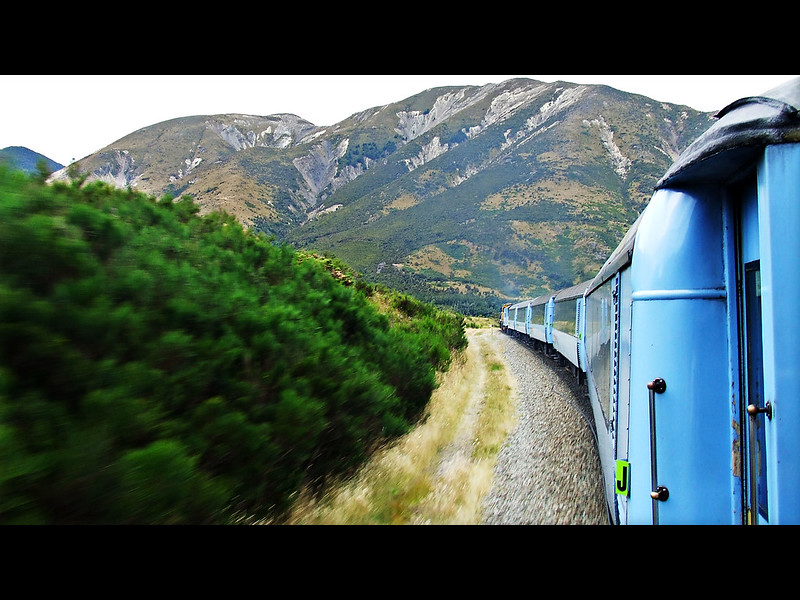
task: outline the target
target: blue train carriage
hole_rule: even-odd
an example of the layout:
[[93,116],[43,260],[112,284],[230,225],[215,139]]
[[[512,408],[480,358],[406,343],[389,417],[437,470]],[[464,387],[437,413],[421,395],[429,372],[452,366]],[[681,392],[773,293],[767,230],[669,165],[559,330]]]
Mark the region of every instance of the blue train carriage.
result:
[[[631,348],[631,301],[630,268],[635,237],[641,218],[627,232],[625,237],[586,290],[584,302],[583,351],[585,358],[587,387],[595,421],[598,453],[601,461],[606,503],[613,522],[618,523],[622,512],[624,522],[627,494],[619,496],[629,483],[630,470],[625,462],[630,460],[627,449],[630,364]],[[617,436],[617,423],[623,428]],[[621,509],[617,508],[618,497]],[[618,479],[622,481],[622,485],[617,484]]]
[[595,414],[609,512],[615,522],[633,524],[800,524],[800,399],[794,388],[800,374],[800,321],[795,306],[800,293],[800,112],[800,82],[799,78],[760,96],[738,100],[718,113],[716,123],[683,153],[658,184],[648,206],[587,290],[585,349],[589,364],[589,392]]
[[546,352],[549,347],[553,344],[552,332],[553,310],[554,298],[553,294],[545,294],[531,300],[528,304],[530,310],[529,317],[528,335],[532,340],[535,348]]
[[583,314],[584,294],[592,281],[590,280],[570,287],[559,292],[553,297],[551,337],[554,350],[570,364],[574,374],[581,380],[581,375],[585,370],[581,360],[579,348],[582,344],[583,332]]
[[509,329],[520,334],[524,334],[526,327],[526,301],[522,301],[511,305],[508,310],[509,312]]

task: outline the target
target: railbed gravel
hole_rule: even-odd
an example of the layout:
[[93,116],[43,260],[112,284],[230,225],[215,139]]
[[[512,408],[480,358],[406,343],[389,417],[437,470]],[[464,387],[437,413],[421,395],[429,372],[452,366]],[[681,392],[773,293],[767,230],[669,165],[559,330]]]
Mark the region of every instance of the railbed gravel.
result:
[[518,339],[495,330],[494,334],[500,337],[507,365],[517,382],[517,422],[500,451],[495,470],[493,485],[483,501],[483,525],[555,525],[559,524],[592,525],[608,525],[601,480],[601,468],[594,440],[592,416],[585,385],[579,385],[571,372],[555,360],[535,351]]

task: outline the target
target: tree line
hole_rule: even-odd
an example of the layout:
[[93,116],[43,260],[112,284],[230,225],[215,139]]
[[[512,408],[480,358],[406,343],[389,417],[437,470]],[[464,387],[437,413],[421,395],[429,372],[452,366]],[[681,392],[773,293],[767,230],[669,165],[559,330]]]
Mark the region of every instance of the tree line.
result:
[[202,216],[190,198],[154,197],[76,178],[69,183],[44,184],[43,178],[0,167],[0,523],[85,524],[208,524],[274,517],[286,509],[299,489],[321,490],[328,479],[355,470],[377,446],[407,431],[420,417],[436,385],[436,371],[448,368],[452,352],[466,346],[463,318],[400,293],[352,279],[345,266],[324,257],[302,254],[261,234],[244,230],[232,216],[220,212]]

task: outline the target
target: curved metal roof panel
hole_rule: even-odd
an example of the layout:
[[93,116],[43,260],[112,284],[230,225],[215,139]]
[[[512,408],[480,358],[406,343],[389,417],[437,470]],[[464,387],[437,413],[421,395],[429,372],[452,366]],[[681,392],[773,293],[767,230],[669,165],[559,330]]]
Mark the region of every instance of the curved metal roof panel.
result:
[[588,280],[560,291],[558,293],[555,297],[556,302],[578,298],[583,296],[585,291],[589,288],[593,280]]
[[749,162],[765,145],[800,142],[800,76],[758,96],[742,98],[730,104],[715,115],[718,120],[686,149],[656,185],[656,189],[728,179],[738,174],[742,165]]

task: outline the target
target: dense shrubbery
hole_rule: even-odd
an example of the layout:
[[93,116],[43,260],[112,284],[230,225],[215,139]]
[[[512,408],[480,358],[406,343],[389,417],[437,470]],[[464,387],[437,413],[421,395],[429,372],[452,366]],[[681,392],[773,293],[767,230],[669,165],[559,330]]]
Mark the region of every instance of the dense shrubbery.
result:
[[396,308],[391,317],[378,311],[369,299],[374,287],[343,283],[330,275],[323,260],[310,259],[242,229],[230,215],[214,214],[201,218],[191,200],[157,199],[99,184],[46,185],[12,171],[0,170],[0,523],[223,523],[238,515],[262,517],[283,509],[296,490],[357,466],[377,443],[402,432],[420,415],[435,386],[435,370],[447,368],[450,350],[465,345],[462,319],[402,296],[389,294]]

